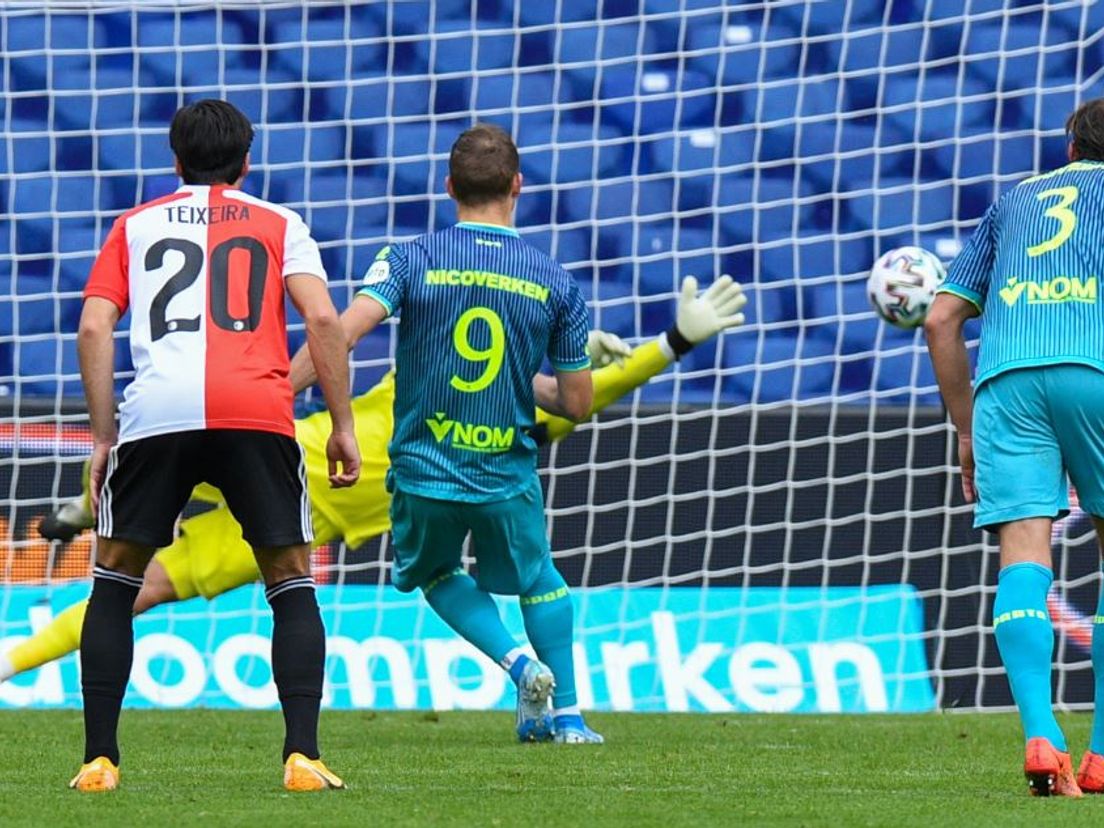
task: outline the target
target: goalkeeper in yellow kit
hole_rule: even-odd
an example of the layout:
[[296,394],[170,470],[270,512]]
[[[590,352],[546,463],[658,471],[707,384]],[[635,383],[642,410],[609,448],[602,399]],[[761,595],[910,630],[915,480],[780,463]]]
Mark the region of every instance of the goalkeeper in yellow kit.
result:
[[[387,449],[392,433],[393,375],[389,373],[372,389],[353,400],[352,405],[362,462],[360,479],[352,488],[330,489],[325,446],[331,428],[325,411],[296,421],[296,437],[305,452],[316,547],[341,539],[354,548],[390,529],[390,496],[383,485],[389,465]],[[193,499],[215,505],[208,512],[183,520],[175,543],[158,551],[146,571],[133,611],[138,615],[155,606],[200,596],[209,599],[259,579],[254,557],[217,489],[205,484],[196,488]],[[725,275],[700,294],[694,277],[684,279],[678,303],[676,324],[666,333],[632,350],[613,335],[592,332],[590,342],[592,363],[600,368],[593,373],[594,397],[591,414],[596,413],[657,375],[692,348],[744,319],[736,313],[744,303],[739,286]],[[81,601],[61,612],[50,624],[0,657],[0,682],[77,650],[87,601]],[[45,519],[40,531],[50,540],[67,540],[94,523],[86,492]],[[557,441],[570,434],[576,424],[538,410],[534,437],[540,442]]]

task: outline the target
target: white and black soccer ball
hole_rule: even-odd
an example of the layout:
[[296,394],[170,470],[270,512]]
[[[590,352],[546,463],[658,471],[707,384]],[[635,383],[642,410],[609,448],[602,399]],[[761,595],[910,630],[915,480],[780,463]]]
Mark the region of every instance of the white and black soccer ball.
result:
[[904,246],[889,251],[880,257],[872,268],[867,281],[867,290],[870,301],[878,315],[887,322],[903,329],[914,329],[923,323],[938,288],[946,278],[946,271],[940,259],[928,251],[915,246]]

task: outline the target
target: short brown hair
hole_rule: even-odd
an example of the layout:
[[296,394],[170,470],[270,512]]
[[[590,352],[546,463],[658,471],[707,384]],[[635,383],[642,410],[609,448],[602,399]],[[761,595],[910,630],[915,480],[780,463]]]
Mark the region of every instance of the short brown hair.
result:
[[1084,103],[1070,115],[1066,123],[1068,141],[1074,145],[1078,159],[1098,161],[1104,161],[1104,98],[1097,98]]
[[491,124],[477,124],[460,135],[452,146],[449,162],[449,173],[453,192],[458,202],[466,206],[476,207],[508,197],[519,168],[519,157],[517,148],[509,134],[499,127]]

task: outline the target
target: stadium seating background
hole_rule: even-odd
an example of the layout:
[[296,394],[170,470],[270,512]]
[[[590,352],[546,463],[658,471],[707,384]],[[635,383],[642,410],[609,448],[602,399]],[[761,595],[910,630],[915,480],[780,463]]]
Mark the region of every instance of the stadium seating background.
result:
[[[878,252],[906,242],[951,252],[1002,187],[1063,160],[1062,123],[1104,64],[1102,4],[1022,4],[1007,12],[1000,0],[748,4],[677,0],[572,0],[566,4],[441,1],[153,11],[4,12],[0,124],[0,384],[10,393],[64,397],[79,394],[74,340],[82,281],[111,220],[125,208],[174,188],[166,125],[181,102],[222,95],[241,107],[258,126],[248,190],[302,211],[319,241],[341,306],[381,243],[445,225],[455,217],[442,189],[448,146],[477,116],[509,127],[521,144],[527,185],[517,220],[527,237],[569,266],[594,302],[596,325],[630,337],[655,332],[671,322],[673,292],[681,275],[730,272],[748,284],[750,325],[687,359],[681,401],[744,403],[798,399],[911,404],[936,400],[930,366],[914,335],[878,324],[866,304],[863,275]],[[382,366],[390,343],[381,335],[357,348],[357,360]],[[361,389],[375,375],[360,371]]]

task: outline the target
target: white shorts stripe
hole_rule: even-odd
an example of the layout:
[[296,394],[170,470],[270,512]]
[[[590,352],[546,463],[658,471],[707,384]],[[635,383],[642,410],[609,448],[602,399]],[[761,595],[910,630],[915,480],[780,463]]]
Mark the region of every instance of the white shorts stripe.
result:
[[301,525],[303,536],[303,542],[308,543],[312,542],[314,538],[312,515],[306,472],[305,452],[301,444],[296,442],[300,454],[299,475],[301,486]]
[[112,502],[112,493],[110,485],[111,477],[117,466],[117,458],[119,447],[116,445],[111,448],[109,454],[104,474],[104,479],[100,495],[97,533],[104,537],[111,537],[113,528],[113,518],[111,506]]

